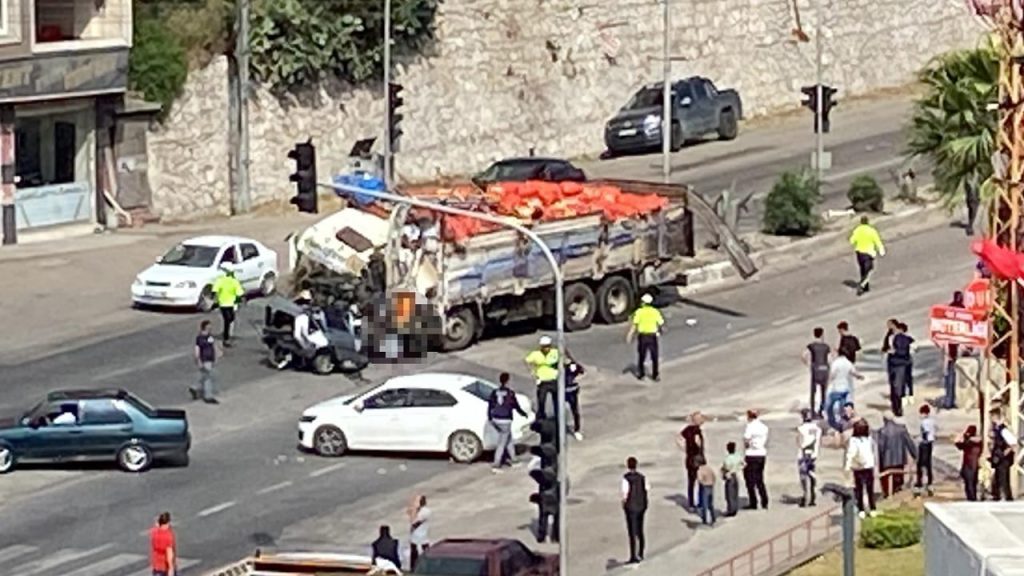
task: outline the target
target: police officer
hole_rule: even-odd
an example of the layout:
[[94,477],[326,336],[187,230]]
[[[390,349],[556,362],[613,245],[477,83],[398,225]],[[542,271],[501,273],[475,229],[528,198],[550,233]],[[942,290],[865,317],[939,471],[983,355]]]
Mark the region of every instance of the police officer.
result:
[[874,261],[877,256],[885,257],[885,249],[878,231],[870,224],[867,216],[862,216],[859,224],[853,231],[849,239],[849,243],[853,246],[856,256],[860,277],[856,294],[861,295],[870,290],[870,274],[874,267]]
[[223,334],[222,339],[225,346],[230,346],[237,306],[245,293],[241,283],[236,279],[233,269],[226,264],[221,266],[222,274],[214,283],[212,287],[223,321]]
[[[537,386],[537,418],[544,417],[546,413],[546,402],[548,395],[552,395],[552,406],[557,404],[557,385],[559,370],[560,357],[557,349],[552,348],[552,339],[547,336],[542,336],[539,341],[539,348],[526,356],[525,361],[534,376]],[[557,413],[557,408],[553,411]]]
[[573,418],[573,434],[577,441],[583,441],[583,435],[581,429],[581,417],[579,407],[579,394],[580,388],[579,379],[584,375],[585,371],[583,367],[566,351],[565,373],[566,401]]
[[653,296],[648,293],[641,296],[641,306],[634,312],[626,342],[632,341],[634,335],[637,335],[637,377],[641,380],[645,378],[645,358],[650,357],[652,365],[651,375],[655,381],[659,381],[659,338],[664,326],[664,318],[658,309],[653,306]]
[[991,489],[993,500],[1004,500],[1009,501],[1013,500],[1010,481],[1011,468],[1015,459],[1015,449],[1018,445],[1018,441],[1008,426],[1004,423],[1001,411],[998,409],[990,411],[990,462],[993,468],[993,472],[991,484]]

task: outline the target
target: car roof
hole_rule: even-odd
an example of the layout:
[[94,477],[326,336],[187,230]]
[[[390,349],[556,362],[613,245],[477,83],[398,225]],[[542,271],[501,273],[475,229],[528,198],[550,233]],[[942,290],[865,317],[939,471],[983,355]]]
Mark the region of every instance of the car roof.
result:
[[415,374],[396,376],[386,380],[385,385],[390,388],[431,388],[449,391],[457,391],[474,382],[487,379],[473,375],[448,372],[423,372]]
[[496,161],[495,164],[518,164],[541,163],[555,162],[562,163],[569,163],[569,160],[561,158],[547,157],[513,157]]
[[126,390],[120,389],[73,389],[54,391],[47,395],[47,401],[81,400],[94,399],[122,399],[127,398],[129,394]]
[[238,236],[224,235],[206,235],[187,239],[182,242],[183,244],[216,247],[222,247],[229,244],[240,243],[251,243],[258,244],[260,243],[252,239]]
[[454,538],[449,538],[440,541],[431,545],[429,550],[433,553],[458,554],[485,554],[492,551],[501,549],[503,547],[509,545],[519,544],[518,540],[505,538],[484,539]]

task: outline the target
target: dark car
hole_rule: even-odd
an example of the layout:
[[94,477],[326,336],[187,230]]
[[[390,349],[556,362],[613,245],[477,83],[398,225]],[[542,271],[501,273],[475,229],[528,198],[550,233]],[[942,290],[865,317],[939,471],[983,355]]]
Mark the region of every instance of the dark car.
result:
[[537,180],[555,182],[571,181],[580,182],[586,182],[586,176],[584,172],[567,160],[554,158],[540,157],[521,157],[500,160],[472,178],[473,182],[482,187],[495,182],[522,182],[530,180]]
[[317,350],[305,350],[293,335],[295,318],[306,313],[303,307],[290,300],[280,296],[273,296],[265,309],[265,325],[261,331],[263,343],[268,347],[270,364],[280,370],[292,365],[307,367],[317,374],[324,375],[332,374],[336,369],[352,372],[364,369],[369,364],[369,358],[362,351],[360,335],[353,318],[343,319],[339,322],[331,322],[323,311],[313,311],[313,320],[326,336],[328,346]]
[[[742,117],[742,104],[738,93],[733,90],[719,90],[709,79],[695,76],[678,81],[672,85],[671,100],[671,115],[672,127],[671,150],[676,151],[687,141],[698,139],[715,132],[720,139],[731,140],[738,135],[738,122]],[[609,154],[651,149],[662,146],[662,133],[663,83],[653,83],[642,87],[616,115],[605,124],[605,144]]]
[[528,548],[520,541],[513,539],[444,539],[426,549],[419,558],[413,574],[428,576],[557,576],[559,572],[558,555],[536,553]]
[[130,472],[145,472],[156,460],[165,460],[180,466],[187,465],[191,440],[186,414],[183,410],[155,408],[125,390],[70,390],[50,393],[46,399],[27,412],[19,419],[0,422],[0,474],[11,472],[19,462],[115,461],[121,469]]

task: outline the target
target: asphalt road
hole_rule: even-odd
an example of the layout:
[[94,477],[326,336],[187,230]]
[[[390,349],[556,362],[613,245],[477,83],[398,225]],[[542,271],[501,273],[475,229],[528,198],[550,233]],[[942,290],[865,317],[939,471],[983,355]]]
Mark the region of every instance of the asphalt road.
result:
[[[184,575],[196,573],[249,554],[255,546],[272,546],[287,527],[327,509],[373,501],[438,475],[467,472],[441,458],[356,456],[333,462],[299,454],[295,449],[295,421],[304,406],[360,386],[349,379],[273,371],[260,363],[263,355],[246,321],[260,316],[258,303],[243,312],[240,330],[245,340],[220,365],[218,376],[224,403],[220,406],[188,405],[195,439],[191,466],[184,469],[157,469],[140,476],[126,475],[103,466],[26,468],[0,480],[0,575],[59,574],[79,576],[124,576],[144,569],[145,531],[157,512],[171,510],[178,528]],[[140,311],[140,329],[34,359],[9,361],[0,372],[0,412],[25,409],[53,388],[126,387],[158,405],[181,406],[194,375],[188,348],[199,316],[154,319]],[[810,267],[803,274],[783,276],[667,309],[671,329],[664,342],[663,353],[671,357],[727,347],[770,326],[796,322],[809,312],[859,305],[840,281],[853,270],[846,262]],[[604,389],[600,382],[616,383],[631,357],[619,327],[602,327],[571,337],[572,350],[596,373],[586,410],[596,436],[613,433],[626,416],[619,408],[624,398],[650,397],[630,381]],[[941,250],[963,244],[962,237],[945,229],[896,246],[878,281],[879,292],[869,298],[893,298],[885,285],[894,268],[907,265],[913,273],[900,280],[905,287],[916,286],[939,265]],[[430,359],[428,368],[490,373],[497,369],[519,370],[519,360],[537,336],[525,329],[522,335],[486,342],[460,354]],[[751,188],[770,180],[786,162],[799,162],[799,154],[784,152],[764,161],[764,150],[748,152],[757,158],[741,169],[729,166],[742,158],[694,169],[705,174],[687,181],[709,191],[737,175]],[[836,171],[876,166],[875,151],[897,136],[884,128],[877,136],[852,141]],[[373,367],[366,375],[374,380],[426,366]],[[650,174],[648,157],[614,160],[616,166]],[[801,298],[793,298],[794,284],[808,287]],[[695,329],[680,322],[688,317],[698,321]],[[743,148],[743,136],[737,142],[720,145]],[[45,328],[26,325],[26,332]],[[713,142],[695,148],[720,146]]]

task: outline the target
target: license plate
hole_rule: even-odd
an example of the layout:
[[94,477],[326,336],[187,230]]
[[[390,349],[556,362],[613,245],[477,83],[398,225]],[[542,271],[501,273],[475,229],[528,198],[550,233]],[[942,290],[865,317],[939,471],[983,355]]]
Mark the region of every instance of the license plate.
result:
[[145,296],[153,298],[163,298],[165,294],[161,291],[148,290],[146,291],[145,292]]
[[631,129],[623,129],[618,132],[619,136],[632,136],[637,134],[637,129],[633,128],[629,128]]

